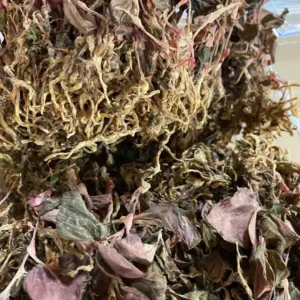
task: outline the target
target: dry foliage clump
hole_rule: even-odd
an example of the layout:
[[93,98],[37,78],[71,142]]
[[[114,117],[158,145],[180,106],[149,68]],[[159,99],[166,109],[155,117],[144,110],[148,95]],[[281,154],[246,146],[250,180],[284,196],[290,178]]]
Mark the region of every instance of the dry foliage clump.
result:
[[1,0],[0,5],[0,101],[0,130],[1,192],[4,197],[0,201],[0,300],[13,299],[49,300],[54,299],[153,300],[198,299],[205,300],[256,299],[293,300],[300,299],[299,237],[300,165],[289,161],[288,152],[273,143],[283,130],[292,134],[294,127],[289,116],[298,116],[294,99],[289,99],[290,86],[270,68],[275,59],[276,37],[272,31],[283,24],[287,9],[278,17],[263,9],[265,0],[147,0]]

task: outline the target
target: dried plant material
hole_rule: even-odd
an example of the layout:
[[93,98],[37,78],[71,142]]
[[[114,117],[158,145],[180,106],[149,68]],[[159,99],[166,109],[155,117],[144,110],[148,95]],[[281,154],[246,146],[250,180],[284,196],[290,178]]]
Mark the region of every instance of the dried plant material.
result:
[[127,1],[77,0],[19,1],[5,0],[0,5],[0,171],[0,299],[51,298],[102,299],[195,299],[224,300],[237,299],[284,300],[297,297],[299,289],[300,166],[289,160],[288,151],[275,145],[276,136],[284,132],[292,133],[294,128],[290,117],[300,115],[294,98],[289,99],[291,86],[269,67],[276,59],[276,38],[273,29],[283,24],[287,10],[276,16],[263,9],[265,0],[172,0]]
[[154,225],[165,228],[171,231],[179,236],[187,245],[190,250],[197,245],[200,241],[200,237],[197,231],[193,225],[187,217],[182,215],[180,211],[177,206],[165,204],[161,204],[151,208],[147,211],[136,218],[142,224],[149,224]]
[[24,281],[24,289],[28,294],[32,300],[45,300],[52,299],[57,300],[67,298],[71,300],[76,300],[82,296],[85,284],[83,283],[87,280],[87,275],[83,274],[79,275],[68,284],[63,284],[60,280],[53,277],[45,268],[41,267],[36,267],[29,271]]
[[0,300],[9,300],[11,295],[11,292],[14,287],[19,285],[23,277],[26,272],[25,267],[24,267],[29,255],[30,254],[26,254],[22,261],[22,262],[15,275],[9,284],[0,294]]
[[114,248],[107,246],[99,244],[97,246],[101,257],[105,262],[114,272],[122,277],[127,278],[140,278],[145,276],[145,274],[138,269],[125,258],[117,252]]
[[45,199],[51,196],[52,191],[51,190],[47,190],[49,191],[46,191],[37,195],[31,197],[27,202],[29,206],[34,207],[32,208],[37,209],[37,207],[44,203]]
[[123,287],[121,287],[123,296],[124,296],[124,300],[148,300],[150,299],[141,292],[135,288],[126,286]]
[[84,17],[80,12],[80,8],[77,7],[75,3],[77,2],[81,2],[82,1],[64,0],[63,3],[63,9],[66,19],[75,27],[81,32],[79,33],[87,33],[95,29],[96,29],[96,24],[95,17],[87,14],[86,13]]
[[248,227],[254,211],[258,208],[258,204],[256,198],[252,190],[246,189],[241,189],[231,198],[225,199],[219,202],[211,211],[207,217],[207,220],[221,236],[225,240],[232,243],[238,243],[241,247],[248,248],[250,244],[250,240],[248,231]]
[[154,258],[157,248],[157,243],[151,244],[144,243],[144,245],[142,242],[139,236],[135,234],[129,234],[124,238],[120,240],[116,241],[115,246],[119,253],[131,261],[137,262],[143,264],[149,265],[153,262]]
[[162,300],[166,299],[167,282],[165,278],[165,277],[155,273],[150,273],[144,278],[139,279],[133,283],[133,286],[137,289],[144,293],[149,299],[153,299]]
[[79,193],[65,193],[62,198],[62,203],[60,207],[59,212],[56,217],[56,226],[58,233],[62,236],[71,240],[82,241],[100,240],[108,235],[108,229],[95,218],[87,209]]

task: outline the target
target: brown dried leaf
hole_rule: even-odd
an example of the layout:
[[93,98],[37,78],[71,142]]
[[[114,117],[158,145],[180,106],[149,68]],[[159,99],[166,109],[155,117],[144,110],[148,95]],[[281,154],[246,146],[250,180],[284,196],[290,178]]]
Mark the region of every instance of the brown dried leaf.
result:
[[249,224],[253,214],[258,207],[258,204],[255,196],[252,190],[244,188],[236,192],[233,197],[224,199],[214,206],[211,211],[207,217],[207,220],[213,227],[222,237],[225,240],[231,243],[236,243],[237,241],[239,245],[245,248],[249,248],[250,241],[248,229]]
[[230,268],[227,265],[222,259],[219,253],[215,251],[210,254],[204,257],[203,260],[204,266],[204,270],[207,272],[209,280],[213,281],[214,282],[220,282],[222,279],[226,270]]
[[244,27],[243,36],[244,40],[249,41],[255,39],[259,32],[259,25],[257,24],[245,23]]

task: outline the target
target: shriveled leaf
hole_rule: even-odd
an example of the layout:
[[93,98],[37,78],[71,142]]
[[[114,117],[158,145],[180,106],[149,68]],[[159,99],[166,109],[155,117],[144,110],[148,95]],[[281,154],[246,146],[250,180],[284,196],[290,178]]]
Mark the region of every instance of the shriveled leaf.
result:
[[93,207],[94,210],[98,210],[103,208],[106,207],[111,204],[112,200],[112,196],[109,194],[102,194],[104,195],[89,196],[90,200],[92,201]]
[[55,224],[56,222],[56,218],[59,212],[59,209],[54,209],[50,211],[49,211],[41,216],[41,219],[45,221],[51,222]]
[[[255,250],[258,246],[257,229],[257,217],[258,213],[260,210],[260,208],[257,208],[252,215],[252,216],[249,223],[248,230],[249,237],[253,247],[255,253]],[[254,253],[253,254],[254,256]]]
[[112,0],[110,3],[111,12],[114,19],[117,23],[118,24],[130,24],[130,18],[126,15],[124,11],[118,10],[118,8],[121,8],[130,11],[134,14],[136,15],[136,12],[135,1],[127,0]]
[[88,14],[84,14],[80,12],[80,8],[79,8],[75,5],[73,0],[64,0],[63,3],[63,9],[66,19],[76,28],[81,32],[79,33],[86,33],[91,31],[95,29],[96,27],[96,21],[94,16]]
[[210,254],[204,257],[203,260],[203,266],[205,271],[207,272],[209,280],[216,282],[220,282],[222,279],[227,269],[229,269],[227,265],[222,259],[219,253],[215,251]]
[[231,243],[238,243],[241,247],[248,248],[250,244],[250,239],[248,229],[249,224],[253,214],[258,207],[258,204],[255,196],[252,190],[244,188],[236,192],[233,197],[224,199],[214,206],[211,211],[207,217],[207,220],[212,226],[220,235],[223,239]]
[[266,250],[266,257],[271,268],[272,268],[274,276],[273,285],[275,287],[278,285],[285,279],[289,276],[289,272],[286,265],[283,260],[279,253],[274,250]]
[[165,277],[156,273],[150,273],[145,277],[137,280],[132,283],[133,287],[134,287],[140,291],[150,299],[161,300],[165,300],[166,298],[167,282]]
[[82,271],[89,272],[94,268],[94,262],[91,256],[87,254],[83,255],[78,250],[77,254],[74,250],[75,254],[73,254],[67,253],[60,257],[60,268],[62,269],[61,274],[64,274],[74,278]]
[[167,251],[167,250],[163,241],[162,242],[157,252],[156,257],[158,264],[159,265],[161,269],[161,273],[166,275],[168,280],[175,283],[176,279],[180,276],[180,271],[175,263],[172,258]]
[[65,299],[74,300],[81,299],[82,294],[84,289],[84,282],[87,280],[88,276],[87,274],[81,274],[74,279],[70,284],[66,285],[57,279],[52,276],[45,268],[41,267],[34,267],[26,276],[23,285],[25,290],[28,294],[32,300],[58,300]]
[[259,228],[262,234],[266,241],[267,245],[272,247],[276,250],[281,254],[289,247],[293,244],[298,240],[298,236],[289,226],[279,219],[273,215],[265,214],[260,218],[259,223]]
[[99,240],[104,237],[108,236],[108,228],[98,221],[87,209],[81,196],[79,193],[65,193],[62,198],[62,204],[60,208],[59,212],[56,218],[56,227],[59,234],[64,237],[71,240],[76,241]]
[[137,289],[133,287],[126,286],[122,286],[124,287],[121,287],[122,292],[124,299],[125,300],[148,300],[150,299]]
[[98,250],[102,258],[109,267],[117,274],[122,277],[127,278],[140,278],[145,276],[145,274],[137,268],[125,258],[120,254],[114,248],[100,244],[98,242]]
[[46,198],[44,202],[41,206],[39,211],[40,215],[44,214],[58,207],[61,203],[61,197],[48,197],[50,198]]
[[197,290],[197,288],[194,289],[196,290],[187,293],[183,295],[181,295],[172,291],[172,294],[176,295],[179,299],[192,300],[210,300],[209,297],[209,293],[206,291]]
[[37,195],[32,196],[27,202],[30,207],[35,208],[43,204],[46,199],[46,198],[50,197],[52,192],[51,190],[47,190],[47,191],[41,193]]
[[207,224],[206,221],[203,220],[200,225],[202,232],[202,237],[205,244],[207,248],[212,248],[216,246],[217,244],[217,238],[215,234],[214,235],[213,230],[210,225]]
[[259,25],[257,24],[246,23],[244,27],[243,36],[243,37],[246,41],[250,41],[252,40],[258,35],[259,31]]
[[182,215],[182,214],[177,206],[170,204],[162,203],[151,208],[144,213],[137,216],[136,219],[139,223],[146,224],[151,224],[170,231],[178,235],[187,245],[189,249],[194,248],[201,240],[199,233],[195,227],[192,223],[187,217]]
[[254,286],[253,291],[255,299],[258,299],[264,295],[268,295],[272,290],[272,286],[267,278],[270,277],[270,269],[266,262],[265,255],[265,249],[263,245],[261,245],[257,247],[255,255],[255,267],[254,282]]
[[115,242],[115,246],[119,253],[128,259],[132,261],[147,265],[151,264],[153,261],[157,248],[157,243],[153,244],[149,244],[145,243],[143,244],[139,236],[135,234],[129,234],[124,238]]

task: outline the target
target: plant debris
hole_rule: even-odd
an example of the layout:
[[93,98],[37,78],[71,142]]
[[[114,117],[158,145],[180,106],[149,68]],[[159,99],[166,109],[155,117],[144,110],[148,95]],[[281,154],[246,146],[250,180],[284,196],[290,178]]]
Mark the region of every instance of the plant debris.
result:
[[277,17],[262,8],[266,0],[145,0],[25,0],[2,0],[0,4],[0,161],[1,165],[0,236],[0,300],[21,299],[167,300],[184,299],[219,300],[227,299],[296,300],[300,296],[299,237],[300,165],[289,160],[288,151],[275,145],[276,137],[283,132],[293,133],[294,128],[290,117],[298,115],[295,99],[289,99],[290,86],[270,68],[276,58],[276,37],[272,30],[283,25],[288,9]]

